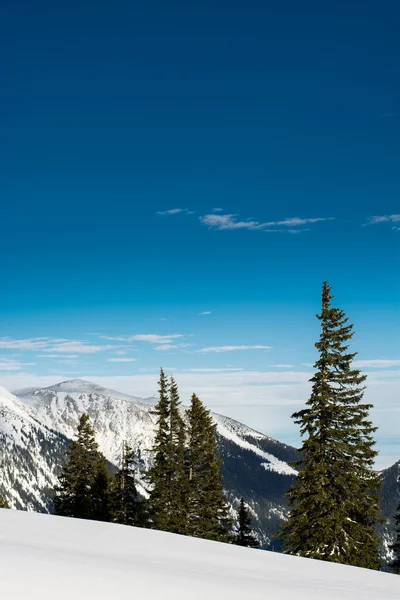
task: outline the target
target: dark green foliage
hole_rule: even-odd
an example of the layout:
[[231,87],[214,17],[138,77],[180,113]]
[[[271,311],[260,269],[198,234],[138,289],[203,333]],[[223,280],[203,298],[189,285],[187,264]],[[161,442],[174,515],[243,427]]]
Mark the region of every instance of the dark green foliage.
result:
[[189,483],[187,502],[187,535],[220,541],[231,541],[230,531],[232,523],[228,513],[228,508],[222,484],[221,463],[217,453],[216,427],[212,420],[210,413],[203,405],[197,396],[193,393],[190,407],[187,412],[188,424],[188,438],[187,464],[189,479]]
[[394,542],[390,547],[394,554],[394,558],[390,565],[390,566],[396,574],[400,574],[400,503],[399,505],[394,518],[395,524],[395,538]]
[[76,440],[72,442],[66,453],[66,461],[61,473],[59,486],[55,490],[54,506],[56,514],[65,516],[106,521],[110,520],[109,501],[108,495],[109,487],[109,477],[104,456],[99,452],[94,432],[89,420],[89,415],[83,413],[80,419],[76,436]]
[[140,498],[137,491],[135,477],[136,461],[134,452],[127,442],[123,442],[121,461],[121,466],[114,478],[113,485],[112,504],[113,516],[112,520],[117,523],[134,526],[138,525],[140,513]]
[[149,508],[151,521],[154,528],[167,531],[169,524],[169,507],[165,501],[169,496],[170,472],[168,461],[170,434],[169,433],[170,404],[169,395],[169,384],[163,370],[161,368],[159,383],[159,400],[152,412],[157,418],[156,425],[156,432],[153,449],[153,464],[147,474],[147,478],[151,487],[149,499]]
[[157,417],[157,427],[154,445],[154,460],[152,468],[148,471],[148,479],[151,485],[149,501],[150,517],[154,528],[177,533],[185,533],[186,521],[185,498],[186,500],[187,479],[185,469],[185,430],[184,423],[179,410],[180,405],[178,389],[173,377],[169,382],[161,368],[159,384],[159,400],[153,412]]
[[92,489],[93,509],[92,519],[100,521],[105,521],[107,522],[111,520],[111,503],[110,492],[112,479],[107,469],[105,457],[100,453],[96,467],[96,471]]
[[188,481],[186,465],[186,451],[185,447],[186,437],[186,431],[184,421],[180,412],[180,404],[178,388],[173,378],[171,377],[169,390],[170,402],[169,425],[169,444],[168,453],[169,475],[169,524],[168,531],[184,534],[186,531],[186,505],[188,486]]
[[249,515],[249,511],[244,502],[243,496],[240,501],[239,509],[238,514],[238,522],[236,534],[233,542],[237,545],[246,547],[259,548],[260,545],[257,539],[254,537],[251,526],[251,519]]
[[1,496],[0,497],[0,508],[5,509],[9,509],[10,507],[6,499]]
[[310,399],[306,403],[307,408],[292,415],[304,439],[301,449],[302,462],[294,463],[301,470],[288,495],[291,513],[281,532],[287,553],[374,569],[379,568],[378,549],[379,541],[374,532],[374,525],[379,519],[379,476],[372,471],[375,455],[373,434],[376,430],[367,416],[372,405],[362,403],[365,376],[351,366],[356,353],[349,353],[347,342],[352,338],[353,332],[343,311],[331,306],[332,298],[329,285],[325,281],[322,288],[322,312],[318,316],[322,329],[319,340],[315,345],[320,355],[314,366],[316,371],[311,380],[313,385]]

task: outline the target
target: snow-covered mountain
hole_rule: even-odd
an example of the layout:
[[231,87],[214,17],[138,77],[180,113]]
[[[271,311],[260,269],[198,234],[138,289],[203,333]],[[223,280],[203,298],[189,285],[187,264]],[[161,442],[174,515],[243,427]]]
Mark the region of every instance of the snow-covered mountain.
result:
[[1,590],[3,598],[15,600],[86,600],[90,598],[105,600],[135,597],[139,598],[171,600],[217,600],[258,600],[262,598],[271,598],[283,600],[353,600],[358,597],[364,600],[388,600],[400,597],[400,576],[309,559],[262,551],[157,531],[112,524],[13,511],[0,510],[0,542]]
[[[27,418],[41,426],[51,444],[57,440],[56,458],[48,467],[53,485],[62,460],[63,443],[74,436],[80,415],[86,411],[90,416],[100,448],[110,462],[114,464],[118,463],[122,442],[125,438],[139,452],[143,468],[147,468],[151,461],[151,449],[153,444],[155,421],[152,408],[156,399],[143,399],[113,391],[83,380],[71,380],[46,388],[17,390],[14,396],[14,404],[20,406]],[[212,413],[217,426],[219,449],[224,462],[223,469],[225,488],[229,499],[233,506],[243,497],[250,507],[255,527],[264,546],[269,547],[274,534],[287,511],[283,497],[292,482],[296,472],[287,464],[298,456],[295,450],[227,417]],[[49,510],[51,506],[49,499],[49,485],[47,485],[41,501],[43,509]],[[0,488],[7,492],[11,485],[0,483]],[[29,461],[33,463],[38,459],[36,455]]]
[[[15,507],[52,512],[51,493],[64,458],[64,450],[75,433],[81,412],[88,412],[101,450],[112,464],[117,464],[123,439],[127,439],[139,453],[143,469],[149,467],[154,436],[155,418],[151,410],[157,398],[143,399],[107,389],[89,382],[75,379],[45,388],[17,390],[13,395],[0,387],[0,494],[4,494]],[[255,529],[265,548],[278,548],[273,535],[288,512],[284,496],[297,474],[288,464],[299,457],[296,450],[225,416],[213,413],[213,418],[217,425],[219,449],[223,462],[224,485],[229,500],[234,508],[242,496],[250,508]],[[398,501],[399,464],[382,472],[383,484],[382,512],[385,517],[391,518]],[[388,557],[387,546],[392,537],[392,523],[380,529],[383,540],[383,555]]]
[[17,508],[39,511],[47,511],[50,507],[50,492],[57,480],[56,474],[64,455],[64,450],[68,441],[64,436],[52,431],[42,424],[28,408],[17,398],[0,386],[0,493],[4,494],[12,505]]

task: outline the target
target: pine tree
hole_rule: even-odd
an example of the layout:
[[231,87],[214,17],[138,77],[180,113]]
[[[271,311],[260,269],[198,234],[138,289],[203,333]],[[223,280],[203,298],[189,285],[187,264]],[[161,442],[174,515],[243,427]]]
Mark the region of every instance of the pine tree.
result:
[[186,450],[185,446],[186,438],[186,431],[185,424],[180,412],[180,403],[178,387],[173,377],[170,377],[170,395],[169,434],[169,447],[168,451],[169,473],[170,482],[169,487],[169,500],[170,510],[168,531],[183,534],[186,532],[186,508],[188,485],[188,479],[186,465]]
[[136,486],[136,476],[135,472],[136,468],[136,461],[134,451],[125,440],[122,445],[121,466],[114,478],[112,499],[113,509],[113,521],[117,523],[133,526],[137,526],[139,521],[140,506],[139,508],[140,501]]
[[238,523],[236,535],[233,542],[237,545],[246,547],[259,548],[260,544],[253,534],[251,526],[251,519],[249,514],[249,510],[246,506],[242,496],[240,503],[238,514]]
[[0,496],[0,508],[5,509],[9,509],[10,507],[7,501],[4,497]]
[[168,459],[169,455],[169,444],[170,440],[169,429],[170,410],[169,387],[168,381],[163,369],[161,369],[159,383],[159,400],[152,412],[157,417],[156,426],[156,432],[153,449],[153,464],[147,474],[147,478],[150,485],[149,506],[150,517],[153,527],[156,529],[168,531],[169,523],[169,501],[170,467]]
[[91,518],[95,520],[109,522],[111,519],[111,500],[110,495],[111,491],[112,479],[108,471],[105,457],[99,453],[98,461],[96,467],[95,476],[92,489],[93,509],[93,513]]
[[400,504],[399,504],[394,518],[395,522],[395,539],[393,544],[389,546],[394,553],[394,558],[390,565],[394,572],[395,573],[400,575]]
[[177,533],[185,533],[186,523],[186,513],[185,504],[187,485],[187,476],[185,470],[185,425],[179,409],[180,405],[178,387],[172,377],[169,382],[161,368],[159,384],[159,401],[153,412],[157,415],[157,427],[155,441],[153,449],[154,453],[153,467],[148,471],[148,479],[152,487],[149,500],[150,514],[154,528]]
[[191,536],[220,541],[230,541],[231,520],[229,516],[227,502],[224,494],[220,469],[221,462],[218,457],[217,450],[216,427],[212,420],[210,413],[203,405],[197,396],[193,393],[190,407],[187,412],[189,442],[187,456],[187,465],[189,476],[189,483],[187,505],[187,526],[186,533]]
[[98,445],[95,440],[95,434],[90,422],[88,414],[84,413],[80,416],[76,437],[66,452],[66,460],[60,476],[59,484],[55,489],[54,505],[56,514],[60,515],[85,519],[109,520],[108,491],[109,477],[104,456],[98,451]]
[[290,517],[281,530],[285,551],[293,554],[374,569],[379,568],[378,547],[379,541],[374,532],[374,523],[379,521],[379,477],[372,471],[375,455],[373,434],[376,430],[367,416],[372,405],[362,403],[366,376],[351,365],[356,353],[349,353],[347,343],[353,336],[353,325],[348,324],[344,311],[332,307],[331,287],[324,281],[322,288],[322,311],[318,317],[322,327],[319,340],[315,345],[320,355],[314,366],[316,371],[312,379],[312,392],[305,409],[292,415],[304,439],[300,452],[303,460],[295,464],[300,470],[297,478],[287,496],[291,510]]

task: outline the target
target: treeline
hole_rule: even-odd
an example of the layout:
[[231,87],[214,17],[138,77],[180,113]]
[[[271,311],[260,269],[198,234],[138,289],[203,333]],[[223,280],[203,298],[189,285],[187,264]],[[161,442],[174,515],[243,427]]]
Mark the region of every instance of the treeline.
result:
[[146,497],[138,493],[137,484],[139,472],[137,457],[127,442],[123,442],[119,468],[113,473],[104,456],[99,450],[94,431],[87,414],[82,413],[75,438],[66,453],[66,459],[54,497],[55,514],[77,518],[92,519],[154,529],[256,548],[259,544],[252,531],[249,510],[241,499],[238,509],[238,524],[233,527],[233,518],[225,496],[217,449],[216,427],[209,412],[194,393],[187,413],[182,413],[177,385],[173,378],[168,379],[161,368],[159,384],[159,400],[153,411],[156,418],[156,428],[154,444],[152,449],[153,461],[151,468],[141,478],[145,486]]

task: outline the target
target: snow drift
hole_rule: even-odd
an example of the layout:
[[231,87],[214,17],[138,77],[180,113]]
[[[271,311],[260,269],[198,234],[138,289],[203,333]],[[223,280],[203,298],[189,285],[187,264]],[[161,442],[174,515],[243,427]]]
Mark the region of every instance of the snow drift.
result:
[[353,600],[358,597],[367,600],[383,600],[400,597],[400,577],[394,575],[249,549],[161,532],[134,528],[117,525],[0,509],[0,564],[2,597],[15,600],[72,600],[105,600],[125,598],[215,600],[234,600],[270,598],[305,600],[321,599],[330,600]]

